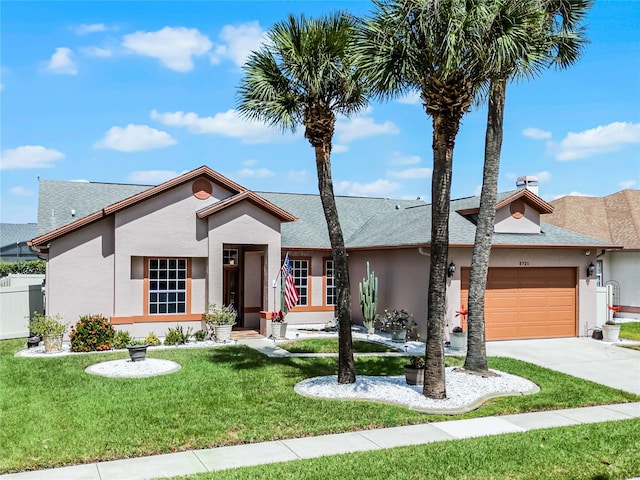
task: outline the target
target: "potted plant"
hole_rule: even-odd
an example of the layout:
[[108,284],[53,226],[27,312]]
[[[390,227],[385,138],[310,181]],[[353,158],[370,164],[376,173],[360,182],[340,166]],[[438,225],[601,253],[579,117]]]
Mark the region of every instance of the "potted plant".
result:
[[237,316],[237,312],[232,305],[225,305],[207,304],[205,308],[205,313],[203,313],[202,318],[207,325],[211,330],[217,342],[225,343],[230,340],[233,325],[235,325]]
[[[467,340],[467,333],[464,331],[462,326],[455,326],[450,334],[450,348],[454,350],[463,350],[466,348]],[[456,317],[461,317],[462,322],[465,322],[468,314],[466,307],[461,307],[461,310],[456,312]]]
[[67,323],[63,321],[62,317],[58,314],[54,316],[50,316],[34,312],[34,313],[29,322],[29,328],[31,332],[42,337],[45,349],[45,353],[53,353],[61,351],[62,349],[63,336],[67,328]]
[[410,356],[410,363],[404,366],[405,377],[407,384],[412,385],[423,385],[424,381],[424,377],[425,363],[424,358],[420,356]]
[[611,316],[602,327],[602,332],[603,340],[609,342],[615,342],[619,340],[620,325],[615,322],[615,319],[620,309],[620,306],[607,305],[608,309],[612,312]]
[[369,267],[369,263],[367,260],[366,267],[366,276],[359,284],[359,297],[363,318],[363,324],[367,330],[368,334],[375,334],[374,322],[376,317],[378,298],[378,280],[374,272],[370,272]]
[[144,341],[140,340],[131,340],[126,347],[127,348],[132,362],[143,361],[146,359],[146,355],[148,346]]
[[390,309],[392,310],[385,309],[383,316],[379,317],[379,320],[382,326],[382,330],[387,331],[391,334],[391,340],[394,342],[405,342],[407,337],[407,333],[412,331],[415,323],[411,314],[404,309],[399,310],[395,309]]
[[276,338],[286,338],[286,332],[288,324],[285,320],[285,313],[281,310],[277,312],[271,312],[271,325],[272,335]]

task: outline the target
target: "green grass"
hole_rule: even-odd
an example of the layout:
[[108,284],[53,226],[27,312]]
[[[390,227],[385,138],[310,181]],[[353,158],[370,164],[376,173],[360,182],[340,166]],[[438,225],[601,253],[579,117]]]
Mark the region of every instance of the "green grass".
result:
[[630,322],[626,323],[621,323],[620,334],[619,333],[620,338],[631,340],[640,340],[640,322]]
[[[292,353],[338,353],[338,338],[315,338],[313,339],[307,339],[292,341],[279,345],[279,347]],[[397,351],[389,346],[364,340],[355,339],[353,343],[354,352],[359,353],[388,352]]]
[[[490,367],[523,376],[537,383],[543,391],[534,395],[493,399],[480,409],[460,416],[425,415],[397,406],[368,402],[311,399],[297,395],[293,390],[295,383],[310,377],[336,374],[336,358],[269,358],[245,346],[193,349],[149,350],[148,357],[174,360],[182,365],[181,371],[168,375],[137,379],[107,378],[86,374],[83,369],[94,363],[128,357],[126,352],[118,352],[47,358],[16,358],[12,356],[22,341],[0,341],[0,446],[0,473],[218,446],[324,434],[462,418],[631,401],[640,397],[515,360],[490,358]],[[362,375],[401,375],[406,357],[356,357],[356,371]]]
[[558,479],[589,480],[622,479],[640,475],[640,419],[538,430],[522,433],[434,443],[423,445],[324,457],[320,458],[236,469],[189,476],[195,480],[242,480],[247,479],[276,480],[298,479],[315,480],[387,479],[408,480],[429,478],[446,479],[497,479],[512,480],[523,479],[554,480]]

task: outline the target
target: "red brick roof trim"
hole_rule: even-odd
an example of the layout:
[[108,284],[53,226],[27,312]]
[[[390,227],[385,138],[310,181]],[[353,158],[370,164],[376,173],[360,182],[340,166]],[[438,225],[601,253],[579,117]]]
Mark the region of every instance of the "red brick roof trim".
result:
[[[496,204],[496,211],[508,205],[517,199],[521,199],[537,210],[542,214],[552,213],[555,210],[553,206],[528,190],[526,189],[522,189],[501,201]],[[479,212],[479,207],[459,210],[455,211],[464,216],[478,214]]]

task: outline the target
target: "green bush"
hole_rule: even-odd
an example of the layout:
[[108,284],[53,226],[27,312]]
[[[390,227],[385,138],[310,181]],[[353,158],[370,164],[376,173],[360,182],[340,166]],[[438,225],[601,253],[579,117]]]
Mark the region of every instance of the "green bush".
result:
[[186,344],[191,334],[192,327],[188,328],[187,332],[183,331],[183,326],[179,325],[174,328],[169,328],[165,337],[164,345]]
[[76,325],[71,327],[71,333],[70,337],[71,343],[71,351],[78,352],[101,351],[109,350],[115,335],[115,329],[107,319],[101,315],[85,315],[80,318]]
[[67,328],[67,323],[63,321],[62,317],[58,314],[54,316],[44,315],[34,311],[29,323],[29,328],[32,333],[36,335],[59,335],[64,333]]
[[128,331],[121,330],[116,332],[113,339],[112,345],[114,349],[124,349],[132,341],[132,337]]
[[199,330],[195,332],[194,336],[197,341],[204,341],[207,335],[207,331],[205,330]]
[[8,276],[10,274],[45,274],[46,264],[45,260],[34,260],[32,261],[24,261],[13,263],[11,263],[0,261],[0,277]]
[[144,340],[144,344],[145,343],[150,346],[157,346],[161,345],[161,342],[158,336],[154,332],[150,332]]

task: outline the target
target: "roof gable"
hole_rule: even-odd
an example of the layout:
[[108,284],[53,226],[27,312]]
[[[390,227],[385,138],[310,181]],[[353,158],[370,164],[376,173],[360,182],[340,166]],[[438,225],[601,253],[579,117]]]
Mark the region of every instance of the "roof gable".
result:
[[253,192],[248,190],[242,192],[222,200],[200,210],[197,213],[198,218],[203,218],[223,210],[231,206],[246,200],[264,210],[272,214],[282,221],[287,222],[297,221],[297,218],[289,213]]

